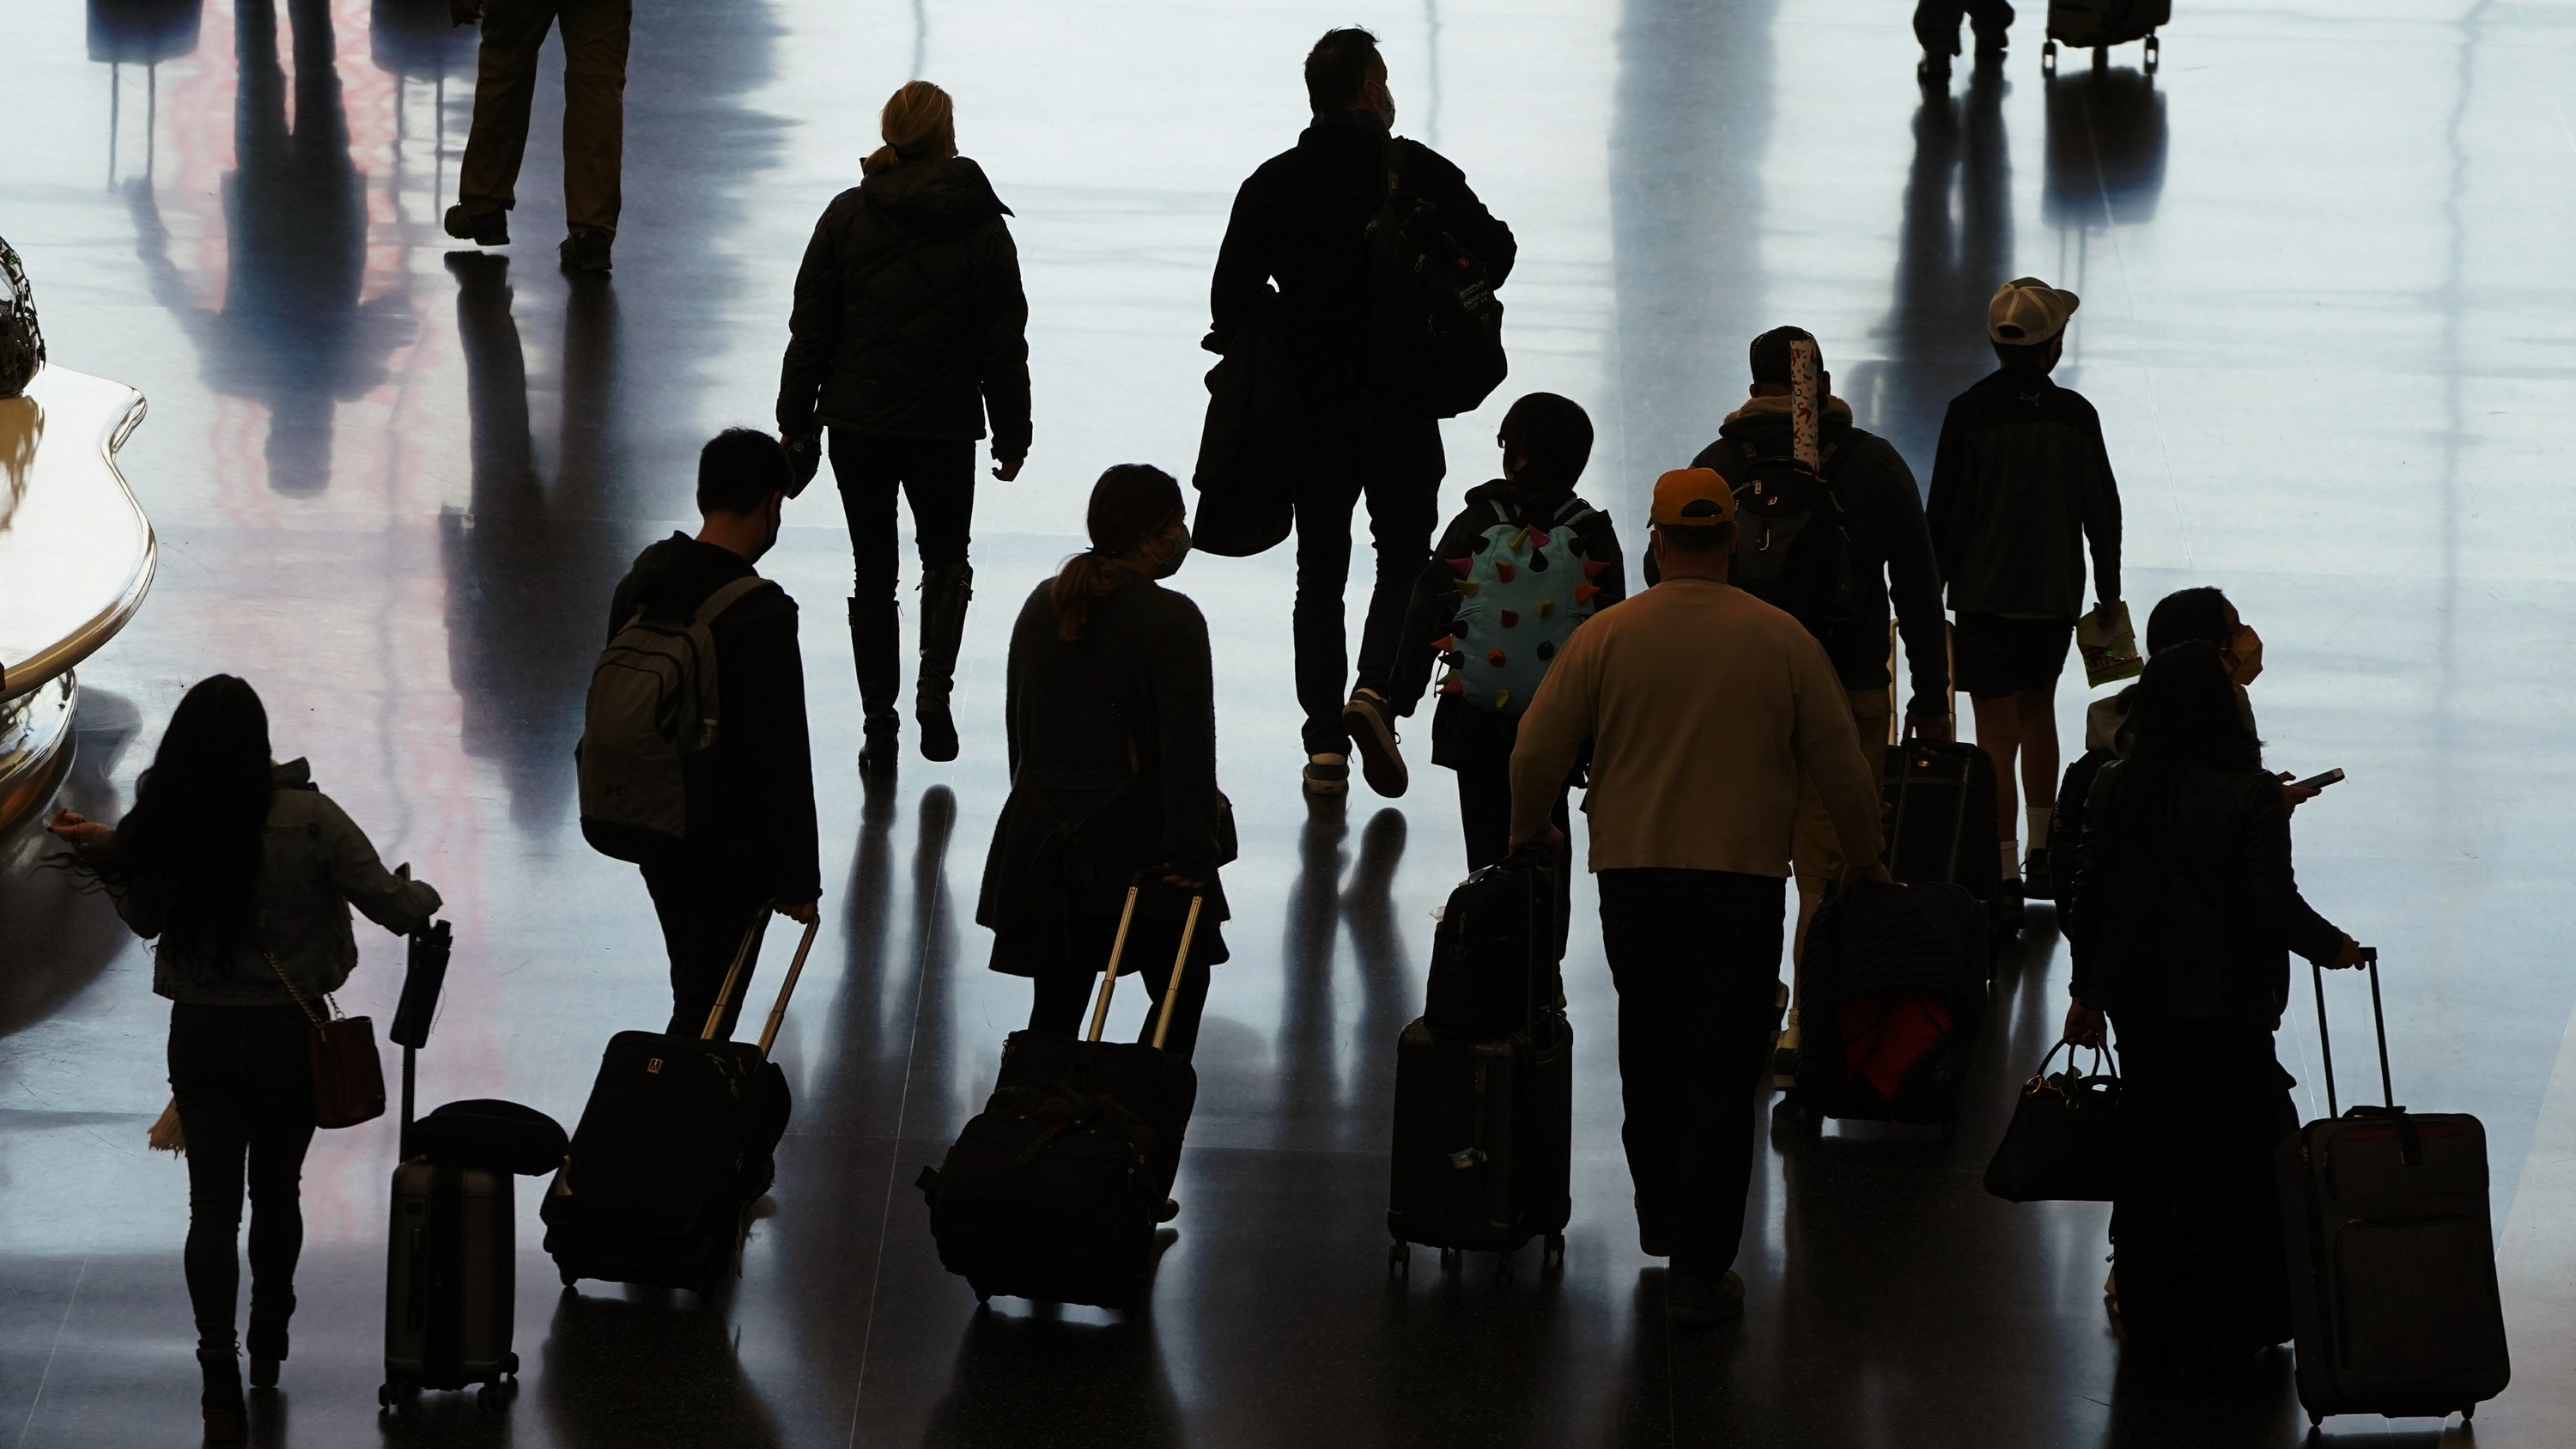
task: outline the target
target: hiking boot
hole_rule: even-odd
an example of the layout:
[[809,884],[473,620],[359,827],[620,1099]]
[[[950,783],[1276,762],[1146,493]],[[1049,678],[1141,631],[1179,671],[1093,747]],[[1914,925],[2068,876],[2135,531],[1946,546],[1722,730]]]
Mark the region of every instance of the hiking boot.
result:
[[1339,753],[1316,753],[1310,755],[1302,771],[1301,780],[1304,793],[1311,797],[1339,797],[1347,794],[1349,786],[1349,769],[1346,755]]
[[1409,783],[1409,775],[1399,749],[1386,699],[1374,689],[1358,688],[1342,711],[1341,720],[1361,758],[1365,780],[1375,792],[1386,798],[1402,797]]
[[461,202],[452,206],[445,212],[443,226],[447,234],[457,239],[470,241],[479,247],[501,246],[509,243],[506,211],[498,208],[473,210]]
[[558,246],[562,270],[585,273],[608,273],[612,268],[611,255],[614,234],[595,228],[576,226]]
[[1676,1267],[1669,1271],[1666,1283],[1666,1306],[1668,1322],[1677,1327],[1703,1327],[1738,1321],[1743,1317],[1745,1289],[1740,1275],[1730,1269],[1721,1275],[1710,1275],[1696,1270]]

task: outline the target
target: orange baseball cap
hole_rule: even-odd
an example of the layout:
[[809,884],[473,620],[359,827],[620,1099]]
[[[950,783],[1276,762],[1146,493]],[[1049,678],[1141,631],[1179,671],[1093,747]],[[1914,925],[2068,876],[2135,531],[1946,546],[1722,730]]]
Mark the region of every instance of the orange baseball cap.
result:
[[1737,514],[1734,496],[1729,483],[1711,468],[1683,468],[1662,473],[1654,488],[1649,522],[1656,526],[1716,526],[1732,522]]

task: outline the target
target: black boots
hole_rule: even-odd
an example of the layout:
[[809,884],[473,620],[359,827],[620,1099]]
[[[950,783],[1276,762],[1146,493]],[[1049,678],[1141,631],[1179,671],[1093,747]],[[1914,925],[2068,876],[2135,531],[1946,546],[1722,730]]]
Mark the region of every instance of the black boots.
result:
[[238,1446],[246,1439],[246,1412],[239,1368],[233,1347],[228,1344],[219,1348],[201,1348],[196,1352],[203,1378],[201,1401],[205,1443],[210,1446]]
[[898,610],[893,601],[869,602],[854,597],[848,601],[849,622],[863,707],[864,743],[858,761],[864,775],[893,775],[899,756],[899,715],[894,701],[900,683]]
[[251,1309],[246,1344],[250,1364],[249,1373],[250,1388],[259,1389],[275,1388],[279,1381],[281,1364],[288,1356],[288,1322],[294,1306],[291,1299],[282,1309],[273,1309],[255,1300]]
[[972,590],[972,564],[961,561],[930,570],[923,583],[920,672],[916,690],[915,712],[922,734],[920,746],[924,758],[937,762],[953,761],[959,753],[959,740],[949,708],[954,673]]

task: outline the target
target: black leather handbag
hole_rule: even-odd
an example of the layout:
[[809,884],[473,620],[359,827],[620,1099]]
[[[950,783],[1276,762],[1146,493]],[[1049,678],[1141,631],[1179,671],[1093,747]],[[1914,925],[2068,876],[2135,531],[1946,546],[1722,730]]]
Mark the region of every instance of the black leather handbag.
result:
[[[1984,1185],[1989,1193],[2009,1201],[2110,1201],[2115,1195],[2122,1136],[2120,1086],[2115,1055],[2107,1046],[2095,1049],[2092,1074],[2078,1072],[2074,1048],[2061,1040],[2025,1084],[2004,1137],[1986,1171]],[[2060,1049],[2068,1050],[2068,1068],[2052,1075],[2048,1068]]]

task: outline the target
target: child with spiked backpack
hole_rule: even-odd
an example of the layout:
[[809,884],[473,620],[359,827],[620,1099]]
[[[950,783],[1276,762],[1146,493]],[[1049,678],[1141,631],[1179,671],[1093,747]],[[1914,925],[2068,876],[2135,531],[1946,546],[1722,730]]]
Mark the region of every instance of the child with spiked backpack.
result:
[[[1432,762],[1455,771],[1469,871],[1499,862],[1508,852],[1511,758],[1522,712],[1565,640],[1582,621],[1625,597],[1625,577],[1619,541],[1610,517],[1573,492],[1593,446],[1593,426],[1578,403],[1541,391],[1518,398],[1499,426],[1504,475],[1473,489],[1439,538],[1434,556],[1414,588],[1387,699],[1364,693],[1353,702],[1376,717],[1359,720],[1353,731],[1362,748],[1395,749],[1391,718],[1409,714],[1442,664],[1432,727]],[[1563,795],[1554,809],[1560,829],[1567,822]]]

